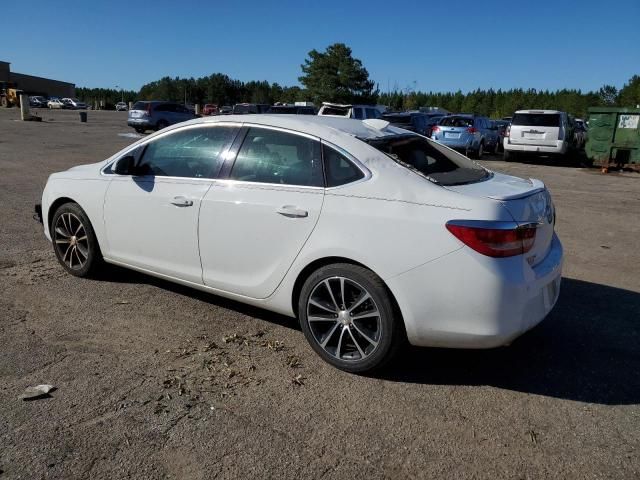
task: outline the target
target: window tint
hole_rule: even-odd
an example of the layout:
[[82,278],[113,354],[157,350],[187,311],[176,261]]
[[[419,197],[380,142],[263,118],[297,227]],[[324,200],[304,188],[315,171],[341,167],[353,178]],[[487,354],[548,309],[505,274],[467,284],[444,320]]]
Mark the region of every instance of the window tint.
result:
[[452,152],[435,142],[431,142],[417,135],[399,135],[368,140],[368,143],[404,166],[417,171],[434,181],[442,185],[457,185],[479,181],[488,177],[489,173],[484,169],[462,155]]
[[366,118],[379,118],[380,116],[379,112],[376,109],[372,108],[366,108]]
[[525,126],[560,127],[560,114],[549,114],[517,113],[513,116],[512,125]]
[[353,108],[353,115],[355,119],[360,119],[360,120],[364,119],[364,113],[362,108]]
[[448,116],[450,117],[445,117],[440,121],[440,125],[452,127],[473,127],[473,118],[469,117],[462,117]]
[[323,145],[323,153],[325,165],[326,187],[333,187],[343,185],[360,179],[364,177],[364,173],[343,155],[332,148]]
[[181,130],[153,141],[148,144],[139,163],[140,175],[170,176],[200,178],[212,178],[217,175],[223,162],[220,153],[233,139],[236,129],[229,127],[204,127]]
[[250,128],[235,161],[229,178],[244,181],[305,186],[323,186],[323,175],[319,142],[305,137],[274,130],[255,128]]

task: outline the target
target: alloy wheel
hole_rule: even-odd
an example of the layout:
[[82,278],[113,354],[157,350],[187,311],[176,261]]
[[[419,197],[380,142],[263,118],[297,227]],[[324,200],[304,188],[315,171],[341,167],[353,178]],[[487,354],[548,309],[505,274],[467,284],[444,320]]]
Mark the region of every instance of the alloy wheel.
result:
[[85,226],[75,214],[68,212],[64,212],[57,218],[53,234],[55,246],[63,263],[73,270],[78,270],[83,268],[89,257],[89,242]]
[[372,296],[363,286],[348,278],[340,276],[335,276],[320,281],[313,289],[307,303],[307,321],[314,339],[321,348],[330,355],[339,360],[346,361],[360,361],[370,356],[377,349],[382,333],[381,313]]

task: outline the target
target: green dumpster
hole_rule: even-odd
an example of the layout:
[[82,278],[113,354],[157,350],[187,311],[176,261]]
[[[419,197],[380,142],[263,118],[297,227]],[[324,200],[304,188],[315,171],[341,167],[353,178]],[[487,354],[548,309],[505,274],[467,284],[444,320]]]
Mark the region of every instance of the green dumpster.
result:
[[596,107],[589,109],[588,137],[585,149],[588,159],[605,171],[612,167],[640,170],[640,108]]

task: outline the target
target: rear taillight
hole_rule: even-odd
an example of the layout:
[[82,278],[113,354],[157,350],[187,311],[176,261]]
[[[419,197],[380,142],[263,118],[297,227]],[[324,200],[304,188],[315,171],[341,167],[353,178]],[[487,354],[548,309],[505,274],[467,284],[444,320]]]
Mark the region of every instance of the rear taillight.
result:
[[469,127],[468,129],[467,127],[467,132],[473,134],[474,134],[479,131],[477,129],[473,127]]
[[147,103],[146,113],[143,115],[147,116],[151,116],[151,112],[152,106],[150,102],[148,105]]
[[505,137],[510,137],[510,132],[511,126],[509,126],[511,125],[507,126],[505,133]]
[[440,131],[440,130],[439,126],[433,126],[431,132],[432,134],[437,133],[441,132]]
[[451,221],[446,224],[446,228],[457,238],[469,247],[482,254],[492,257],[509,257],[519,255],[530,251],[535,241],[536,231],[536,224],[530,224],[519,226],[515,223],[463,221]]

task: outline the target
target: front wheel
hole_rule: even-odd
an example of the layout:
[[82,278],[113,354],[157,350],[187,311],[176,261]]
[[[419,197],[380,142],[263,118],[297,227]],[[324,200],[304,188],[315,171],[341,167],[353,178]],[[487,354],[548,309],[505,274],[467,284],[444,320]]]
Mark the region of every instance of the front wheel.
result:
[[102,257],[96,236],[91,224],[85,212],[78,204],[69,202],[62,205],[55,211],[51,224],[50,231],[55,253],[58,260],[68,273],[80,277],[86,277],[92,274],[102,261]]
[[302,288],[298,306],[298,315],[302,330],[312,348],[326,361],[337,368],[354,373],[362,373],[380,368],[392,358],[404,340],[401,318],[396,312],[390,293],[380,278],[368,269],[350,264],[334,264],[320,268],[307,279]]

